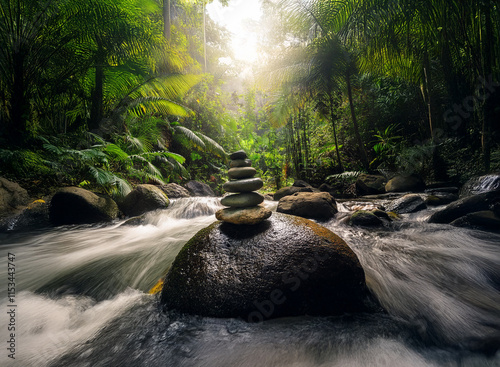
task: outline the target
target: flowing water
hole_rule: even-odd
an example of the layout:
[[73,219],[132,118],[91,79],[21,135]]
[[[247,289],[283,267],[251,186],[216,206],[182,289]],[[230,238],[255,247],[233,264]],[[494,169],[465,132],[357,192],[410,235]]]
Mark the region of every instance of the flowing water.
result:
[[[169,209],[147,214],[139,225],[130,225],[123,221],[104,226],[70,226],[30,233],[0,235],[0,259],[2,298],[0,308],[1,366],[205,366],[209,367],[290,366],[500,366],[500,352],[495,352],[500,344],[500,235],[442,225],[424,223],[430,210],[405,216],[404,220],[381,229],[361,229],[348,226],[343,218],[355,205],[362,206],[372,204],[348,202],[339,204],[340,212],[335,219],[323,224],[341,236],[357,254],[365,270],[368,285],[388,312],[383,314],[362,314],[337,317],[303,317],[280,319],[252,324],[237,319],[218,319],[160,313],[158,306],[158,297],[147,293],[166,272],[181,247],[199,230],[215,221],[214,212],[220,207],[216,198],[176,199]],[[7,293],[7,264],[10,253],[15,267],[15,360],[8,357],[10,309]]]

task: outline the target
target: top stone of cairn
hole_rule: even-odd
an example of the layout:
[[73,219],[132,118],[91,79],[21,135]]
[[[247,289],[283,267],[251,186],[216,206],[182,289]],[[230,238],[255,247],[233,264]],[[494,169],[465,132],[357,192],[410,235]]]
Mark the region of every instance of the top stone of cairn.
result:
[[232,160],[245,160],[247,158],[247,154],[242,150],[235,152],[230,155],[229,158]]

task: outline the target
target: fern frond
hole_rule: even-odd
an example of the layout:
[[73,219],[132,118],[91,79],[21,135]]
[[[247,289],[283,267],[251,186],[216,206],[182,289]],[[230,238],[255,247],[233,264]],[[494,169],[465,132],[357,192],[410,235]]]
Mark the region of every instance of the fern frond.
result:
[[206,146],[203,140],[195,133],[189,129],[179,125],[175,126],[174,125],[174,130],[184,135],[190,141],[199,149],[204,149],[207,147]]

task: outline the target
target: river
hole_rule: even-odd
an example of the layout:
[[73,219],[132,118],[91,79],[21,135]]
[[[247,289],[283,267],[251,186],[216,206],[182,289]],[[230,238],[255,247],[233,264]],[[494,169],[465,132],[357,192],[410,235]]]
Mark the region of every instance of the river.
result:
[[[166,272],[181,247],[198,231],[216,220],[214,213],[220,206],[217,198],[190,198],[174,200],[168,209],[147,214],[141,225],[129,225],[124,221],[98,226],[69,226],[27,233],[0,234],[0,285],[2,289],[0,328],[2,344],[0,366],[76,366],[173,366],[241,367],[386,366],[500,366],[500,352],[496,351],[500,344],[500,234],[425,223],[432,210],[404,216],[403,220],[380,229],[351,228],[342,218],[353,206],[372,203],[348,202],[339,203],[340,212],[335,219],[323,224],[344,239],[358,256],[366,274],[367,284],[388,312],[383,314],[358,314],[335,317],[295,317],[250,324],[241,320],[206,318],[159,312],[158,296],[147,293]],[[9,255],[15,271],[15,295],[10,301],[7,296]],[[8,350],[12,323],[15,328],[14,355]],[[275,208],[276,203],[266,202],[267,207]]]

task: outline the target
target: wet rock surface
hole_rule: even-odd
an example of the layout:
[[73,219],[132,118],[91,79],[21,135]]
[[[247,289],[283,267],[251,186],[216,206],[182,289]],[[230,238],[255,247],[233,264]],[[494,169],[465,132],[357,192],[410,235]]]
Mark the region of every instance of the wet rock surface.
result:
[[239,317],[250,322],[257,322],[277,317],[306,315],[335,315],[345,313],[371,311],[377,309],[365,284],[364,272],[356,255],[341,238],[325,228],[309,220],[275,212],[270,219],[255,225],[234,225],[229,223],[217,222],[197,233],[180,251],[166,277],[160,303],[167,309],[174,309],[185,313],[213,317]]
[[282,213],[294,215],[302,217],[322,220],[326,220],[330,219],[338,212],[336,203],[333,197],[329,193],[323,192],[316,193],[300,192],[293,195],[284,197],[278,203],[277,211]]
[[51,200],[49,208],[49,216],[51,223],[55,225],[76,224],[86,224],[111,221],[117,217],[118,213],[118,206],[112,199],[98,196],[90,191],[76,187],[68,187],[61,189],[55,193]]
[[471,213],[481,211],[489,210],[491,206],[500,200],[500,190],[493,191],[466,197],[453,202],[443,209],[436,212],[429,217],[428,222],[433,223],[450,223],[459,218]]
[[417,175],[411,175],[407,176],[399,175],[389,180],[385,186],[385,192],[423,192],[425,189],[425,184],[421,177]]
[[152,210],[163,209],[167,208],[170,203],[168,198],[162,190],[154,185],[145,184],[143,185],[139,185],[127,195],[119,205],[123,213],[128,216],[137,216]]
[[413,213],[427,208],[426,204],[421,196],[417,194],[407,194],[402,197],[392,201],[386,208],[387,211],[394,212],[400,214]]
[[190,181],[185,184],[185,188],[190,192],[192,196],[215,196],[214,192],[209,185],[206,184],[198,181]]

